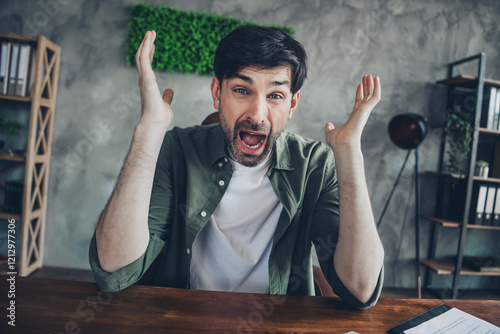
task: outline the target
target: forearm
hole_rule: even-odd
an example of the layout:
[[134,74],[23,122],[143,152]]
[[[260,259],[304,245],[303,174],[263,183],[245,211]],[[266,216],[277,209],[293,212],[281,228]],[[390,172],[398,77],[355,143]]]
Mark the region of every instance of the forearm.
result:
[[340,221],[339,236],[334,258],[334,264],[338,275],[346,287],[362,301],[367,302],[372,295],[377,283],[378,276],[383,264],[384,251],[376,227],[374,220],[365,178],[363,156],[359,145],[345,145],[335,147],[336,166],[339,190],[339,217]]
[[114,272],[138,259],[145,251],[149,242],[148,215],[150,199],[156,164],[164,135],[167,127],[153,124],[139,123],[135,130],[131,146],[112,195],[98,221],[96,229],[96,242],[99,259],[102,269],[108,272]]

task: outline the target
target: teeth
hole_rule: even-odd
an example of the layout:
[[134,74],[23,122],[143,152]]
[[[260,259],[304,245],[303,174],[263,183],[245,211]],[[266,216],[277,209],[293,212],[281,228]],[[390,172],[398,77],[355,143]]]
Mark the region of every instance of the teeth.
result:
[[248,145],[242,140],[241,142],[246,146],[251,149],[256,149],[261,146],[265,138],[265,137],[261,139],[256,145],[251,145],[253,146]]

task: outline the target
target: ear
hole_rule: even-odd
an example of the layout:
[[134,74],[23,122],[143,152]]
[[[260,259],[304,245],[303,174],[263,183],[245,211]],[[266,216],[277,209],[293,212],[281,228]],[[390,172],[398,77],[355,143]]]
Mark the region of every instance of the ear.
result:
[[293,113],[298,105],[300,97],[300,91],[297,91],[292,98],[291,105],[291,107],[289,115],[289,121],[292,117]]
[[215,109],[218,110],[220,109],[220,86],[219,81],[214,75],[210,88],[211,86],[211,90],[214,106]]

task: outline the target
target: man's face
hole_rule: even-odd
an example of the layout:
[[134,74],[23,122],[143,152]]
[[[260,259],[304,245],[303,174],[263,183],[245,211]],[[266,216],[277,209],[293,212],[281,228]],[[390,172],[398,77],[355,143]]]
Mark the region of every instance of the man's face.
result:
[[252,66],[242,68],[234,78],[224,79],[221,86],[218,80],[214,77],[211,87],[215,108],[219,110],[220,122],[223,129],[231,157],[240,164],[250,167],[258,165],[269,155],[273,148],[277,139],[284,129],[286,124],[291,117],[299,101],[299,91],[293,96],[291,90],[291,72],[289,66],[283,66],[267,69]]

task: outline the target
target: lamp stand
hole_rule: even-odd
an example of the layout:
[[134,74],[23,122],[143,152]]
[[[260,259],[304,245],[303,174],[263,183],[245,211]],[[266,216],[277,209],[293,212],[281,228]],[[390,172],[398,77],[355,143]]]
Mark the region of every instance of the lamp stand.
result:
[[409,150],[402,165],[400,170],[389,195],[388,199],[387,199],[381,214],[377,222],[377,229],[378,229],[384,216],[388,206],[390,202],[401,177],[403,171],[408,160],[411,150]]
[[421,269],[420,262],[420,207],[419,186],[419,182],[418,159],[418,148],[415,148],[415,236],[416,258],[416,270],[417,280],[416,282],[418,299],[421,299],[421,274],[420,267]]
[[[421,282],[420,259],[420,205],[419,182],[418,159],[418,148],[415,148],[415,167],[414,165],[415,173],[415,239],[416,267],[416,285],[418,298],[421,299]],[[390,202],[401,177],[402,173],[410,155],[411,150],[409,150],[402,165],[388,198],[385,204],[381,214],[377,222],[377,229],[378,229],[384,216],[388,206]]]

